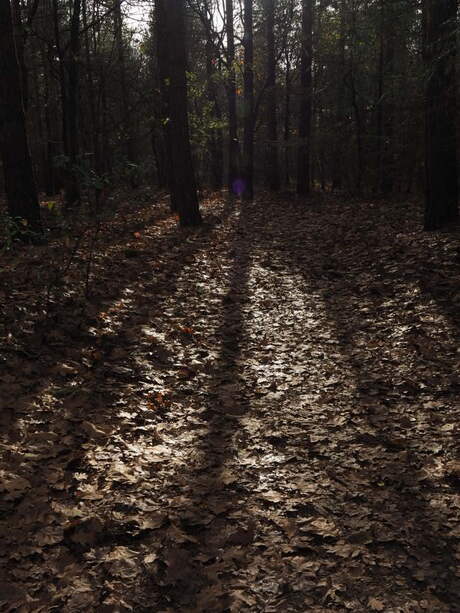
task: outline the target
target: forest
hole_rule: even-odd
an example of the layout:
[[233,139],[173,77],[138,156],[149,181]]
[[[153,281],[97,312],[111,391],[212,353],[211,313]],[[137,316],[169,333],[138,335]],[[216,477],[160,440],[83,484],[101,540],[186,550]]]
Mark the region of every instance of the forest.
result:
[[0,613],[336,613],[460,613],[460,298],[458,0],[0,0]]

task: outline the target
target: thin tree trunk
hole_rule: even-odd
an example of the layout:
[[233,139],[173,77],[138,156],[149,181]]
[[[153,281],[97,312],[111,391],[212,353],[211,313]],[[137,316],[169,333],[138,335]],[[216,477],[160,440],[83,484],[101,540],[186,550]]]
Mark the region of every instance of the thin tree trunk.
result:
[[52,96],[50,69],[52,58],[50,53],[46,54],[42,44],[41,53],[41,59],[43,75],[44,97],[44,116],[46,139],[44,158],[45,171],[44,175],[45,191],[48,196],[56,194],[56,180],[54,164],[54,158],[56,154],[56,140],[54,134],[54,118],[52,114],[54,103]]
[[60,174],[55,164],[55,160],[60,152],[60,125],[61,118],[59,106],[58,80],[54,77],[57,71],[56,50],[55,46],[49,42],[53,40],[54,25],[53,20],[53,9],[51,1],[47,0],[39,6],[39,18],[36,25],[39,29],[41,69],[43,77],[43,108],[45,129],[44,160],[45,169],[44,178],[44,188],[48,197],[54,195],[61,189]]
[[335,129],[336,139],[334,145],[332,168],[332,190],[342,189],[343,177],[343,142],[344,136],[343,132],[345,125],[345,83],[346,59],[345,55],[346,33],[346,7],[345,0],[341,0],[340,7],[340,32],[338,44],[339,49],[337,88],[337,104],[335,118]]
[[[212,185],[214,189],[219,190],[222,188],[223,173],[223,145],[222,128],[211,127],[208,131],[208,139],[210,155],[211,177]],[[206,23],[206,61],[207,83],[208,96],[213,106],[213,111],[214,117],[219,123],[222,118],[221,108],[219,104],[215,78],[216,74],[215,63],[216,60],[212,38],[212,28],[210,23]]]
[[349,80],[349,84],[351,92],[351,101],[355,119],[355,127],[357,147],[358,166],[354,184],[355,189],[359,193],[361,190],[365,169],[364,154],[364,126],[358,99],[358,94],[356,84],[355,72],[356,68],[355,63],[355,45],[357,41],[356,12],[356,6],[352,11],[352,38],[350,46],[350,57]]
[[254,57],[253,40],[253,0],[244,0],[244,39],[243,43],[244,47],[244,140],[243,147],[244,169],[244,181],[243,198],[246,200],[252,200],[254,195],[253,179],[254,163],[254,82],[253,61]]
[[425,216],[425,230],[435,230],[458,218],[458,192],[456,136],[456,81],[455,77],[456,49],[457,0],[424,0],[424,27],[425,41],[424,50],[427,75],[425,108],[426,112],[426,148],[425,167],[426,173]]
[[101,141],[102,157],[105,169],[110,176],[113,171],[113,157],[112,148],[110,144],[109,124],[108,120],[109,116],[109,106],[107,98],[107,83],[106,74],[102,65],[101,64],[99,71],[99,87],[100,105],[102,119],[101,134]]
[[268,142],[266,172],[266,181],[271,191],[278,191],[280,187],[279,158],[278,149],[278,132],[277,109],[276,68],[275,43],[275,4],[274,0],[266,0],[266,26],[267,48],[267,116]]
[[391,194],[394,181],[392,159],[393,135],[393,115],[392,94],[389,82],[393,77],[394,65],[394,47],[395,43],[393,35],[394,27],[394,21],[392,15],[384,0],[380,0],[380,11],[381,15],[380,34],[379,68],[378,75],[377,136],[378,155],[377,162],[378,178],[377,185],[378,191],[385,195]]
[[297,169],[297,195],[304,196],[309,193],[311,184],[311,141],[312,107],[312,36],[313,14],[313,0],[302,0],[302,26],[301,49],[301,60],[300,73],[301,85],[298,134],[299,139]]
[[286,52],[285,83],[284,119],[284,182],[287,188],[290,184],[290,143],[291,121],[291,70],[289,52],[287,48]]
[[64,148],[67,159],[65,170],[64,193],[64,200],[66,208],[72,208],[80,204],[80,189],[77,171],[79,152],[79,135],[78,131],[79,99],[80,25],[81,0],[72,0],[72,12],[70,22],[70,33],[69,48],[64,58],[60,40],[58,17],[58,2],[54,0],[54,14],[57,51],[60,59],[60,78],[62,103]]
[[[158,70],[158,75],[160,87],[160,94],[161,150],[165,158],[165,168],[168,186],[171,194],[174,192],[172,160],[172,152],[171,143],[172,141],[168,99],[169,69],[169,50],[166,27],[167,16],[165,12],[167,8],[163,0],[158,0],[155,2],[156,14],[156,19],[155,23],[156,27]],[[177,212],[176,201],[171,195],[170,206],[172,212]]]
[[121,8],[122,0],[115,0],[114,9],[114,19],[115,41],[117,53],[117,65],[119,85],[120,89],[121,107],[122,143],[122,149],[126,162],[135,162],[135,157],[133,131],[130,106],[130,98],[126,75],[126,66],[125,51],[123,37],[123,18]]
[[26,227],[35,233],[41,232],[40,213],[36,187],[34,179],[26,131],[24,110],[21,87],[21,74],[15,46],[10,0],[0,0],[0,143],[9,216],[13,219],[18,219],[23,222],[18,228],[18,235],[26,235],[22,227]]
[[84,37],[86,64],[86,73],[89,107],[91,122],[91,140],[93,151],[93,164],[94,170],[98,178],[98,183],[95,188],[95,195],[96,203],[99,203],[100,198],[102,191],[102,185],[101,180],[103,173],[103,166],[101,158],[100,135],[100,115],[97,107],[95,86],[89,35],[89,31],[87,23],[87,0],[82,0],[83,4],[82,10],[84,31]]
[[[67,111],[67,88],[66,83],[65,60],[61,41],[59,11],[59,5],[58,0],[52,0],[53,23],[54,35],[54,42],[56,49],[59,82],[61,109],[62,116],[61,118],[63,151],[66,157],[68,155],[68,138],[67,134],[68,130]],[[50,49],[50,55],[52,53]]]
[[24,27],[21,16],[21,5],[19,0],[13,0],[11,6],[14,36],[16,48],[16,52],[20,69],[24,110],[27,112],[29,97],[28,74],[25,57],[25,52],[27,33]]
[[236,101],[237,97],[236,88],[235,59],[234,20],[233,0],[226,0],[226,26],[228,79],[227,84],[228,110],[228,121],[229,125],[228,132],[228,189],[230,194],[234,194],[237,188],[236,183],[238,177],[238,162],[239,154],[238,131],[237,110]]
[[[31,55],[35,64],[30,72],[30,91],[31,97],[35,102],[37,106],[37,111],[35,114],[34,126],[36,130],[37,144],[37,152],[35,155],[37,162],[35,175],[37,190],[41,191],[45,183],[46,171],[46,147],[45,145],[46,139],[44,117],[44,113],[46,101],[44,94],[44,88],[40,88],[40,63],[39,50],[37,47]],[[27,111],[25,108],[26,118],[27,116]],[[33,140],[31,147],[33,151]],[[26,127],[27,125],[27,117],[26,119]]]

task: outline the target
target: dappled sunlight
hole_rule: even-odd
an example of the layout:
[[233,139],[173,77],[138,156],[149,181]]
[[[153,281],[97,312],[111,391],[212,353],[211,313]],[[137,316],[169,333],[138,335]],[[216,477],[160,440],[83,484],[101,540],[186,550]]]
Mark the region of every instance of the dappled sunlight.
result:
[[0,0],[0,263],[0,613],[460,613],[460,279],[457,100],[458,3],[454,0],[119,0],[115,2]]
[[[65,600],[90,609],[96,605],[94,584],[109,586],[116,601],[174,611],[273,610],[321,610],[317,602],[333,610],[346,600],[354,611],[391,600],[393,607],[415,607],[423,585],[423,598],[434,611],[447,611],[444,600],[456,591],[457,529],[454,519],[458,509],[457,413],[452,376],[457,354],[453,321],[441,300],[432,299],[392,260],[384,242],[372,241],[372,225],[359,231],[341,250],[327,233],[322,211],[266,201],[240,205],[213,228],[164,238],[138,264],[134,283],[131,268],[120,268],[106,300],[90,304],[83,337],[68,350],[59,345],[45,361],[47,375],[23,407],[8,447],[11,459],[1,467],[11,490],[3,509],[22,528],[4,536],[16,544],[22,565],[29,555],[39,555],[41,580],[56,588]],[[339,233],[347,216],[331,202],[326,215]],[[45,587],[41,596],[45,601],[56,597]],[[79,568],[80,579],[71,578]]]
[[[165,413],[174,412],[178,405],[169,397],[181,368],[176,360],[171,362],[172,351],[161,343],[162,338],[174,346],[174,335],[183,333],[168,319],[166,301],[173,301],[172,281],[183,265],[181,253],[193,255],[193,249],[202,249],[212,233],[184,237],[184,245],[177,247],[177,230],[153,243],[156,255],[154,261],[136,256],[136,282],[130,283],[131,268],[117,264],[118,273],[104,269],[95,288],[103,303],[98,309],[94,296],[86,312],[87,331],[70,347],[60,345],[61,335],[53,335],[58,348],[45,358],[47,379],[41,378],[33,396],[34,406],[42,407],[42,420],[35,411],[34,428],[45,428],[34,455],[34,442],[24,439],[27,449],[14,451],[16,460],[23,453],[34,479],[29,482],[23,477],[24,488],[16,491],[6,503],[7,508],[29,491],[33,491],[14,512],[15,519],[23,525],[21,533],[14,531],[8,537],[20,543],[25,556],[30,548],[26,543],[38,543],[30,547],[55,546],[63,552],[68,547],[72,553],[67,564],[74,564],[79,556],[91,546],[106,556],[108,542],[123,545],[134,535],[143,535],[162,525],[158,513],[174,499],[171,490],[184,480],[179,475],[195,452],[186,424],[170,431],[163,423]],[[178,481],[167,482],[163,497],[157,479],[167,471],[170,476],[173,465],[177,467]],[[51,506],[51,500],[62,490],[68,491],[68,499],[59,505]],[[142,329],[152,329],[159,314],[161,322],[154,337],[142,334]],[[93,596],[85,591],[81,601],[91,607]],[[40,516],[30,510],[38,504],[43,510]],[[36,541],[34,534],[39,526],[44,535]],[[105,262],[98,260],[95,270],[97,275]],[[31,404],[18,407],[26,416]],[[71,593],[73,586],[67,585],[61,596]],[[154,236],[157,228],[151,227],[150,232]],[[143,504],[139,505],[139,496],[143,496]],[[152,492],[152,482],[158,486]],[[137,241],[135,255],[140,247]]]
[[[381,260],[381,254],[388,250],[386,243],[368,242],[366,253],[354,258],[355,245],[339,248],[342,254],[340,260],[334,253],[334,238],[320,232],[315,236],[315,229],[305,231],[301,239],[311,248],[302,250],[290,247],[288,256],[295,270],[300,271],[307,283],[320,291],[332,337],[339,340],[339,354],[332,365],[337,374],[331,390],[325,386],[327,378],[322,379],[322,398],[316,408],[321,414],[324,402],[329,403],[329,436],[314,441],[327,476],[321,480],[330,493],[336,491],[334,507],[345,537],[354,523],[349,518],[354,495],[357,501],[356,512],[362,519],[361,526],[373,526],[374,560],[385,555],[385,542],[401,542],[398,565],[409,556],[424,560],[424,573],[414,570],[416,576],[426,576],[428,566],[432,574],[454,562],[455,548],[443,541],[442,525],[448,522],[453,512],[442,504],[435,513],[429,502],[433,497],[421,467],[432,461],[432,452],[452,448],[452,416],[446,420],[437,418],[445,424],[437,428],[433,409],[455,407],[448,395],[452,380],[452,357],[455,363],[456,347],[448,342],[451,330],[445,331],[446,320],[437,316],[418,294],[416,286],[398,262]],[[442,580],[446,587],[436,593],[442,599],[444,589],[454,591],[457,580],[454,573],[445,570]],[[340,374],[343,361],[351,371],[349,375],[354,384],[348,393]],[[435,321],[438,325],[444,353],[437,356],[440,346],[428,326]],[[284,214],[285,227],[278,228],[284,234],[296,223]],[[450,470],[445,467],[437,474],[442,484]],[[437,403],[431,401],[436,387],[441,395]],[[387,262],[392,285],[384,277]],[[344,575],[337,581],[346,586],[347,581]],[[385,231],[380,227],[378,236],[385,237]],[[348,537],[341,545],[345,554]],[[376,533],[384,535],[380,545]],[[417,491],[417,500],[412,499],[413,491]],[[364,553],[355,553],[358,561]],[[363,561],[369,562],[369,551]],[[363,501],[369,506],[366,513]],[[371,512],[371,520],[364,518]],[[441,541],[445,550],[437,546]],[[343,503],[347,506],[339,513]]]

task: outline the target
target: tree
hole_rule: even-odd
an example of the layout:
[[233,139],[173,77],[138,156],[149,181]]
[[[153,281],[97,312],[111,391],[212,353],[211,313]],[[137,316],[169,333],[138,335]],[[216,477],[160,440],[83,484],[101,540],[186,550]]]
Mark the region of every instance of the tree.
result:
[[9,215],[14,220],[18,219],[23,222],[19,227],[19,234],[25,236],[30,234],[21,230],[21,225],[26,227],[35,234],[41,232],[40,212],[26,130],[24,109],[21,86],[21,74],[15,46],[10,0],[0,0],[0,144]]
[[[71,208],[79,205],[81,198],[77,169],[79,161],[79,149],[80,137],[79,132],[80,100],[79,96],[80,86],[80,32],[81,0],[72,0],[72,9],[69,27],[70,31],[68,49],[66,53],[62,54],[61,59],[63,66],[61,87],[63,114],[64,151],[66,156],[65,181],[65,206]],[[55,14],[59,11],[56,0],[55,1]]]
[[168,72],[166,84],[168,111],[169,134],[171,150],[170,188],[173,205],[178,212],[180,224],[184,226],[192,226],[199,225],[202,221],[199,207],[192,159],[188,124],[185,33],[184,15],[185,11],[184,0],[157,0],[157,17],[160,21],[159,26],[164,32],[165,53],[168,60],[167,64]]
[[[137,158],[134,143],[133,115],[131,107],[130,92],[127,81],[127,72],[125,46],[125,42],[123,38],[123,27],[122,0],[114,0],[114,12],[113,16],[114,22],[114,34],[117,53],[117,67],[118,73],[117,77],[119,88],[121,107],[121,119],[120,124],[122,128],[121,132],[124,161],[130,163],[137,163]],[[135,175],[131,173],[130,178],[132,187],[136,187]]]
[[346,33],[345,0],[340,0],[339,9],[339,34],[337,38],[337,58],[336,101],[335,117],[334,118],[337,137],[332,153],[332,189],[341,189],[343,181],[343,147],[342,134],[345,123],[345,81],[346,59],[345,55],[346,37]]
[[313,0],[302,0],[302,13],[300,78],[300,101],[299,116],[298,139],[299,137],[297,168],[297,195],[304,196],[308,194],[310,190],[311,174],[310,176],[311,154],[311,131],[312,109],[312,37],[313,15]]
[[[29,0],[10,0],[23,85],[28,88],[27,131],[38,187],[50,196],[63,190],[68,207],[83,200],[97,204],[107,185],[140,187],[144,183],[170,188],[172,209],[182,200],[181,186],[189,183],[192,163],[201,184],[219,190],[223,179],[230,189],[251,199],[257,177],[273,190],[295,179],[299,196],[306,195],[316,179],[323,189],[342,189],[350,193],[375,194],[404,193],[424,190],[425,91],[427,106],[427,227],[444,222],[428,220],[442,199],[456,210],[454,121],[455,91],[447,82],[454,63],[455,0],[427,3],[425,61],[420,63],[422,15],[417,0],[183,0],[186,17],[188,103],[179,111],[170,72],[178,73],[170,58],[182,53],[170,42],[177,39],[173,7],[166,0],[157,2],[150,31],[138,30],[125,20],[124,0]],[[180,123],[190,139],[179,152],[176,142]],[[173,109],[180,113],[181,121],[172,124]],[[178,88],[185,93],[184,78]],[[183,167],[187,172],[178,182]]]
[[212,105],[212,111],[214,120],[208,128],[208,132],[207,137],[210,156],[211,178],[212,187],[216,190],[222,189],[223,173],[223,131],[221,126],[222,122],[222,113],[219,101],[217,80],[219,76],[216,68],[218,61],[216,50],[216,33],[214,32],[212,20],[212,8],[207,0],[204,0],[201,16],[202,24],[205,30],[206,72],[206,87],[209,100]]
[[229,194],[233,193],[238,175],[238,160],[239,154],[238,133],[237,110],[236,100],[237,96],[236,89],[235,58],[234,16],[233,5],[233,0],[226,0],[226,10],[225,14],[226,20],[226,28],[227,50],[226,56],[228,73],[227,86],[228,110],[228,183]]
[[426,172],[425,201],[425,230],[435,230],[458,218],[458,190],[456,136],[456,81],[455,77],[456,47],[457,0],[424,0],[424,43],[425,64],[427,73],[425,99],[426,125],[426,145],[425,168]]
[[293,45],[290,44],[290,35],[293,29],[294,7],[294,0],[287,0],[286,5],[284,9],[283,20],[285,24],[282,40],[282,55],[284,62],[284,82],[283,119],[283,135],[284,161],[283,178],[284,184],[288,187],[290,184],[291,174],[290,170],[291,162],[290,147],[292,115],[292,92],[293,72],[292,68],[293,60]]
[[160,95],[159,114],[159,121],[160,125],[159,136],[156,145],[159,149],[156,153],[159,178],[159,185],[163,188],[163,182],[167,183],[171,196],[170,208],[173,212],[177,212],[177,199],[172,196],[174,190],[172,153],[170,132],[172,127],[169,116],[169,58],[168,35],[165,25],[167,21],[167,16],[164,12],[166,7],[163,1],[160,0],[155,2],[155,28],[157,63],[157,71]]
[[278,191],[280,187],[279,160],[278,159],[278,133],[277,110],[276,68],[275,39],[275,4],[274,0],[265,0],[266,22],[267,56],[267,115],[268,141],[266,174],[268,186],[273,191]]
[[254,195],[253,179],[254,163],[254,65],[253,16],[253,0],[244,0],[244,39],[243,43],[244,47],[244,128],[243,147],[244,169],[244,185],[243,198],[246,200],[252,200]]
[[378,155],[377,162],[377,190],[385,196],[393,192],[394,182],[393,152],[394,146],[393,87],[392,82],[395,76],[395,49],[396,45],[395,26],[397,17],[393,4],[380,0],[380,39],[378,81],[377,122]]

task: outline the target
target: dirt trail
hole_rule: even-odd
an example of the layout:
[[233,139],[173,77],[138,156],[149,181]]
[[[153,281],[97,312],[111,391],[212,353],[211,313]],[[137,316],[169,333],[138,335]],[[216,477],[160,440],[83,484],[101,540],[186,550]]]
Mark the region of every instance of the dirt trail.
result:
[[459,348],[460,273],[455,235],[425,235],[415,230],[414,210],[390,204],[326,202],[304,205],[265,198],[246,205],[208,204],[213,222],[196,231],[175,230],[174,221],[151,222],[124,252],[101,245],[94,268],[97,281],[90,304],[77,319],[69,280],[69,299],[30,356],[10,348],[0,377],[1,417],[0,611],[271,612],[383,611],[387,612],[460,611],[460,562]]

